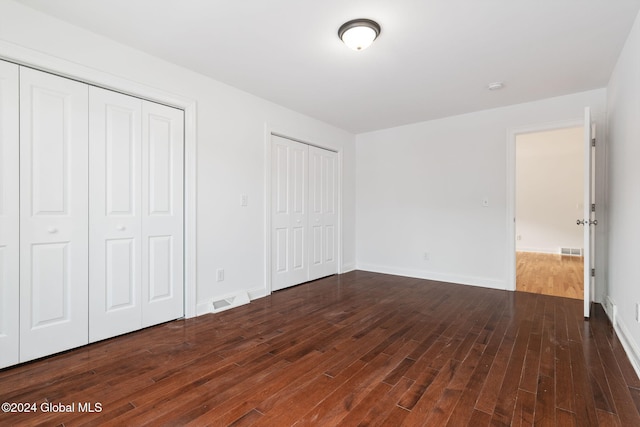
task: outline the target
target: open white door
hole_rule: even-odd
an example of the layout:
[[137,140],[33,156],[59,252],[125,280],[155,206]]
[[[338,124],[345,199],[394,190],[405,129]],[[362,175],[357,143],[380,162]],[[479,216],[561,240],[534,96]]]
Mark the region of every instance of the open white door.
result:
[[592,192],[592,176],[593,170],[592,166],[593,154],[592,138],[593,139],[590,108],[586,106],[584,116],[584,211],[582,223],[584,231],[584,318],[590,317],[590,309],[593,285],[593,276],[592,272],[594,255],[593,251],[592,226],[598,223],[592,219],[592,205],[593,201]]

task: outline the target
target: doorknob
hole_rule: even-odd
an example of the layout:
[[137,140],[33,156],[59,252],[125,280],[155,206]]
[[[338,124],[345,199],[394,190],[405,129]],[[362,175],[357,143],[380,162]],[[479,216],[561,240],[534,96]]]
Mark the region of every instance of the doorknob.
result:
[[576,222],[577,225],[586,225],[587,221],[586,220],[582,220],[578,219]]
[[58,229],[54,227],[50,227],[47,229],[48,233],[53,234],[57,233],[58,231]]
[[127,228],[125,226],[121,225],[120,225],[116,227],[118,229],[116,230],[123,231]]
[[593,225],[597,226],[598,224],[597,218],[596,220],[591,220],[589,221],[589,225]]

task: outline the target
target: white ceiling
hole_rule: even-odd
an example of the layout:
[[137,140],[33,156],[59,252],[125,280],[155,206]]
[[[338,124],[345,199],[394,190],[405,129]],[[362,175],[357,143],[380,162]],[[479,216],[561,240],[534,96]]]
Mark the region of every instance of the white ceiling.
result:
[[[355,133],[363,132],[458,114],[604,87],[640,7],[640,0],[110,0],[19,0],[20,2],[74,24],[196,71],[271,101]],[[359,17],[375,19],[383,27],[380,37],[369,49],[359,52],[351,51],[338,40],[337,31],[342,22]],[[494,81],[504,81],[505,89],[489,93],[485,86]]]

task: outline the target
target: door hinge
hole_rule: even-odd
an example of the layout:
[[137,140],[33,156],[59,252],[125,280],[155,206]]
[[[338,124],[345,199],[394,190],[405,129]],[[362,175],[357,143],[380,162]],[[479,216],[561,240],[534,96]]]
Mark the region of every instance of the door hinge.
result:
[[592,205],[591,203],[591,212],[596,212],[596,206],[594,202]]
[[595,277],[595,268],[592,268],[591,271],[591,277]]
[[591,142],[591,146],[594,147],[596,147],[596,138],[592,138]]

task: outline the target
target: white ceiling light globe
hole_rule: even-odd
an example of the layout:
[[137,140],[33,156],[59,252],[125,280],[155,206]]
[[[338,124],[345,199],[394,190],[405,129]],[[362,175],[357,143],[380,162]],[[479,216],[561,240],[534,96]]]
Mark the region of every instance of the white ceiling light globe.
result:
[[348,30],[343,34],[342,39],[345,44],[350,48],[354,50],[362,50],[368,47],[372,44],[375,39],[377,35],[375,31],[371,28],[367,27],[355,27]]

